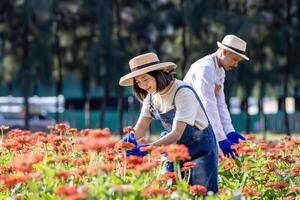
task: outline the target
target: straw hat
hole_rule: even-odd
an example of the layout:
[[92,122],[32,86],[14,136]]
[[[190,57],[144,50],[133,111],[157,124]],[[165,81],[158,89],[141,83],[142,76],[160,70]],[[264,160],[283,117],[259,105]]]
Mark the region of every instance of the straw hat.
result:
[[245,41],[238,37],[234,35],[226,35],[223,40],[222,43],[218,42],[217,43],[218,47],[221,48],[225,49],[242,57],[243,59],[248,60],[250,59],[245,55],[246,53],[246,48],[247,44]]
[[178,66],[172,62],[160,62],[158,56],[154,53],[147,53],[135,57],[133,58],[129,61],[129,65],[131,72],[120,78],[119,85],[124,86],[129,86],[133,85],[133,78],[140,75],[153,71],[158,70],[162,70],[168,72],[175,69]]

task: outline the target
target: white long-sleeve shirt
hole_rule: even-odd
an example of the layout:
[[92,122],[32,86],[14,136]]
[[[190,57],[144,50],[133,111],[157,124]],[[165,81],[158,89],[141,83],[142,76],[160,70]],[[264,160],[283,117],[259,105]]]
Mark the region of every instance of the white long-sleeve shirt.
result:
[[221,141],[226,139],[226,134],[235,130],[232,124],[231,118],[225,101],[224,88],[225,72],[223,68],[218,66],[215,56],[212,54],[204,57],[192,64],[184,79],[184,81],[191,85],[195,90],[200,98],[202,102],[207,114],[214,131],[217,141]]

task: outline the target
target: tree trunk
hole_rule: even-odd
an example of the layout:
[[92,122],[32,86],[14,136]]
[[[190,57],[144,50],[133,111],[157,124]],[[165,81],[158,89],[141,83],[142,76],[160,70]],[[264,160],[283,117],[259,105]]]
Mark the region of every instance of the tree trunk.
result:
[[261,65],[260,78],[260,92],[258,104],[259,108],[259,113],[260,125],[260,129],[263,134],[263,137],[266,141],[266,118],[264,112],[263,97],[264,99],[265,93],[265,82],[261,80],[263,80],[262,73],[263,75],[262,67]]
[[188,57],[188,51],[186,41],[187,30],[186,29],[185,15],[184,0],[181,0],[180,3],[182,19],[182,44],[181,42],[182,50],[182,59],[181,68],[182,68],[181,75],[183,79],[185,72],[185,70],[186,66]]
[[111,69],[112,65],[111,58],[111,51],[112,45],[111,45],[113,25],[112,18],[113,18],[112,11],[112,1],[101,0],[100,2],[99,0],[99,29],[101,30],[100,39],[100,46],[102,47],[103,51],[101,54],[102,61],[105,68],[105,73],[102,78],[104,82],[104,92],[101,103],[100,116],[99,123],[100,121],[100,127],[104,127],[104,121],[106,109],[107,102],[107,98],[109,98],[109,89]]
[[[286,98],[288,94],[288,84],[289,74],[289,70],[291,63],[291,55],[290,57],[291,52],[290,51],[291,47],[290,34],[288,29],[286,36],[287,40],[287,45],[286,54],[287,60],[284,72],[284,97],[283,104],[284,118],[284,122],[286,130],[286,134],[291,137],[291,133],[289,123],[289,117],[286,108]],[[287,20],[286,18],[288,28],[290,28],[291,22],[291,0],[287,0]]]
[[[124,103],[123,99],[124,93],[124,87],[119,87],[118,100],[118,104],[117,108],[118,112],[118,117],[119,129],[120,137],[123,138],[123,132],[124,108]],[[116,30],[118,45],[121,48],[119,49],[124,49],[124,45],[121,38],[122,23],[121,18],[120,4],[118,0],[115,1],[115,8],[117,23]],[[123,68],[120,69],[123,75]]]
[[56,25],[55,34],[55,51],[57,55],[58,63],[58,77],[56,80],[56,103],[55,108],[56,106],[55,113],[55,117],[56,123],[59,123],[60,119],[59,114],[59,97],[62,93],[62,67],[61,52],[59,44],[59,35],[58,37],[59,25],[60,16],[61,15],[57,14],[55,20]]
[[85,124],[85,128],[89,128],[91,127],[90,106],[90,95],[88,94],[89,95],[85,95],[84,111]]
[[29,102],[28,100],[29,96],[30,84],[31,84],[29,80],[30,80],[30,67],[28,66],[29,52],[28,38],[29,30],[29,16],[28,9],[29,9],[28,5],[28,1],[25,1],[24,4],[24,25],[22,35],[23,44],[22,45],[23,52],[22,56],[22,60],[21,79],[21,83],[22,93],[24,100],[24,124],[24,128],[28,130],[30,128],[29,123]]

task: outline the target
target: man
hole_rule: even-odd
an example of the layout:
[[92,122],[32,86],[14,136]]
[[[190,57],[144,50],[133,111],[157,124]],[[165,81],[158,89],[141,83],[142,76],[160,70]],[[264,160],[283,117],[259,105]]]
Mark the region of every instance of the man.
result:
[[218,50],[212,54],[204,57],[192,64],[184,79],[184,81],[190,84],[195,89],[203,104],[215,133],[216,138],[223,153],[227,157],[231,157],[234,159],[237,155],[236,151],[230,145],[239,143],[239,139],[246,140],[240,133],[236,132],[232,124],[230,115],[225,101],[224,90],[225,70],[230,70],[235,69],[241,60],[250,60],[245,54],[246,52],[246,42],[235,35],[226,35],[221,43],[217,41]]

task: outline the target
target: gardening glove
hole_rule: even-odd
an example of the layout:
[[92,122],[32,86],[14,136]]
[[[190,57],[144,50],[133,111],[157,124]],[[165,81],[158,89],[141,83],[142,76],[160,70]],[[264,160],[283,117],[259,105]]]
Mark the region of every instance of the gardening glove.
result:
[[136,147],[137,143],[137,142],[134,136],[134,133],[131,133],[125,136],[125,137],[120,140],[123,142],[128,142],[134,144]]
[[237,153],[236,150],[231,148],[231,143],[228,139],[224,139],[226,140],[219,141],[219,145],[225,157],[230,157],[234,159],[236,159],[234,158],[239,155]]
[[233,144],[237,144],[239,143],[239,139],[244,140],[246,140],[241,134],[235,131],[228,133],[227,136],[228,140]]
[[140,151],[140,148],[143,147],[148,146],[148,144],[139,144],[134,147],[130,149],[126,149],[126,156],[133,156],[131,155],[143,157],[147,155],[149,153],[146,151]]

